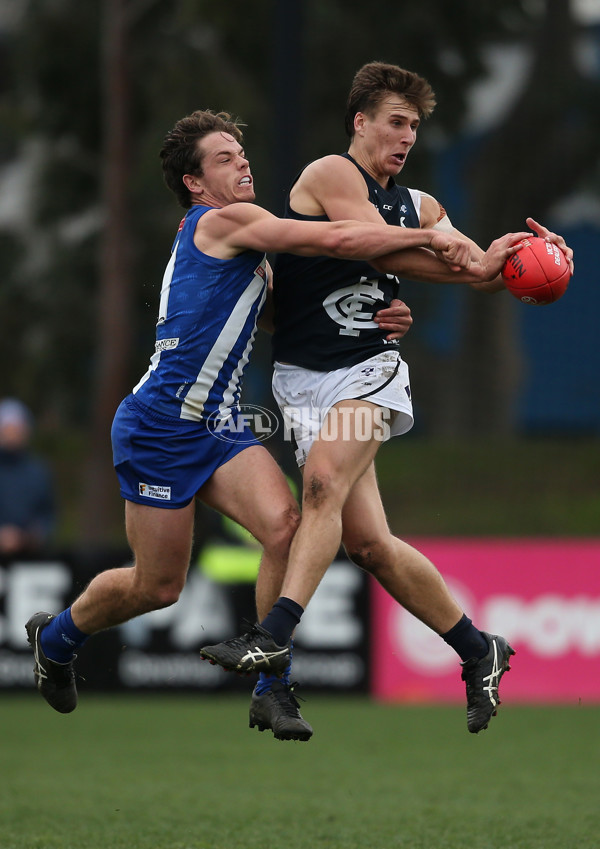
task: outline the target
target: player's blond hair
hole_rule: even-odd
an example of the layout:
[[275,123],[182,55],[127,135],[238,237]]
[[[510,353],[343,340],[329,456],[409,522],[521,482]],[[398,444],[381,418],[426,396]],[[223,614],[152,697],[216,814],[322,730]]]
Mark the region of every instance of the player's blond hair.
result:
[[183,182],[183,176],[187,173],[202,177],[202,152],[197,142],[212,132],[225,132],[234,137],[241,144],[243,140],[239,119],[235,119],[227,112],[216,113],[211,110],[196,110],[191,114],[179,120],[165,137],[160,153],[164,178],[167,185],[175,194],[181,206],[188,210],[191,206],[190,192]]
[[391,64],[375,61],[364,65],[356,73],[348,96],[345,123],[346,132],[351,139],[354,134],[354,117],[359,112],[372,115],[382,101],[390,92],[405,98],[418,112],[420,118],[428,118],[436,104],[434,92],[427,80],[415,73]]

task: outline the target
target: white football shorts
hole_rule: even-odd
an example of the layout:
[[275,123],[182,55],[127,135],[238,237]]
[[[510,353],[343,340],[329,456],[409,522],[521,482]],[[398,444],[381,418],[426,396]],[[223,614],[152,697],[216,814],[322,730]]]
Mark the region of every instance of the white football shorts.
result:
[[[344,433],[344,427],[351,424],[343,415],[328,420],[326,429],[321,432],[324,420],[331,408],[341,400],[365,400],[381,408],[381,428],[376,437],[382,441],[408,432],[414,423],[408,367],[397,351],[381,353],[361,363],[329,372],[311,370],[275,361],[272,385],[273,393],[283,416],[286,437],[293,441],[298,465],[303,466],[311,446],[317,438],[333,439]],[[352,423],[352,436],[359,439],[370,439],[372,434],[368,429],[373,417],[369,416],[361,432],[355,430],[361,427],[360,417],[356,416]]]

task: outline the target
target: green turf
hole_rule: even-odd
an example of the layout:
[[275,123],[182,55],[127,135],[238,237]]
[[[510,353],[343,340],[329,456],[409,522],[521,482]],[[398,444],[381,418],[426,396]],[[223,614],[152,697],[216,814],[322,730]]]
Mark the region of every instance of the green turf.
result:
[[84,697],[77,711],[68,717],[57,715],[32,693],[32,697],[4,697],[0,703],[1,735],[0,847],[8,849],[352,849],[597,849],[600,837],[600,707],[531,708],[505,705],[488,731],[476,736],[467,733],[463,707],[383,706],[361,699],[311,697],[302,710],[317,729],[310,743],[276,742],[270,733],[247,729],[247,699],[235,697]]

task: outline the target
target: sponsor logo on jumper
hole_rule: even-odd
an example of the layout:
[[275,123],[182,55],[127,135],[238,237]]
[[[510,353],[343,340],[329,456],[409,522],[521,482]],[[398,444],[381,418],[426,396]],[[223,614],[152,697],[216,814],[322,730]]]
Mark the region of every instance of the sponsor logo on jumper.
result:
[[155,344],[155,351],[157,352],[174,349],[178,346],[179,342],[179,337],[173,338],[157,340]]
[[169,501],[171,500],[171,487],[162,485],[150,484],[139,482],[139,495],[143,496],[143,497]]

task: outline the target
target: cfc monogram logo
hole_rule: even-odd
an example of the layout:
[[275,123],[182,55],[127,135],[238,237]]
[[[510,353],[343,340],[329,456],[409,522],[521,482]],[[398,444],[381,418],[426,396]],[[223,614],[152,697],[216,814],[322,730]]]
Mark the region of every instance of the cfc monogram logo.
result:
[[372,319],[375,312],[371,309],[376,302],[384,298],[384,293],[378,286],[377,282],[363,277],[360,281],[352,286],[342,288],[333,292],[323,301],[323,305],[329,317],[340,326],[339,335],[352,336],[359,336],[361,329],[374,329],[378,326]]

